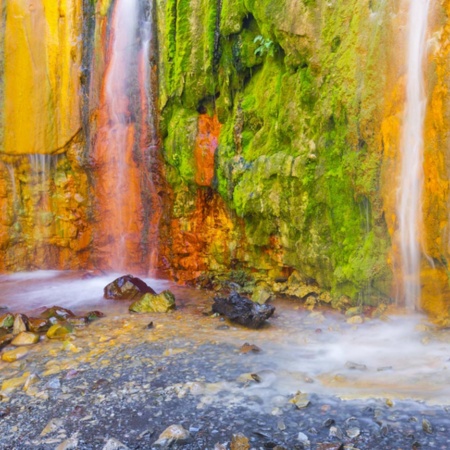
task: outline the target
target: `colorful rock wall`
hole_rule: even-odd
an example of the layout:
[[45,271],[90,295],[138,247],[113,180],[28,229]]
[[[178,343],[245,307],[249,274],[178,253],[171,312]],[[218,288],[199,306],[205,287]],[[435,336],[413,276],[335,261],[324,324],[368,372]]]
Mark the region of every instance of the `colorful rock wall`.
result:
[[[142,127],[139,113],[151,115],[153,131],[133,138],[130,146],[136,167],[130,185],[138,236],[129,249],[128,265],[135,270],[162,269],[178,280],[187,281],[204,274],[250,273],[269,282],[294,275],[299,280],[331,292],[334,298],[344,296],[356,303],[372,304],[399,297],[399,266],[396,210],[400,144],[405,96],[405,47],[408,1],[360,0],[331,1],[319,0],[142,0],[141,9],[151,9],[156,32],[148,63],[153,87],[150,110],[134,105],[128,122],[139,132]],[[102,133],[108,123],[102,115],[102,87],[110,56],[108,47],[115,1],[66,0],[61,2],[1,0],[0,32],[1,71],[0,184],[0,246],[3,256],[0,269],[111,267],[108,236],[108,194],[103,195],[100,188],[115,181],[103,173],[94,150],[103,144]],[[450,305],[448,270],[448,141],[449,1],[432,4],[428,41],[426,73],[429,103],[426,124],[423,248],[423,307],[434,314],[445,316]],[[107,161],[108,145],[102,153]]]

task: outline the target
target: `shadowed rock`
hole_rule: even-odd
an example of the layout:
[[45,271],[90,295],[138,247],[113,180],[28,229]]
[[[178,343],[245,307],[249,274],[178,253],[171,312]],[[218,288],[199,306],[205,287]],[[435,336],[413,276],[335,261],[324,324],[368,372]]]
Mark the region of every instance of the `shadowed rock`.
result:
[[45,310],[41,315],[41,317],[46,318],[46,319],[55,318],[59,320],[65,320],[71,317],[75,317],[75,314],[71,311],[65,308],[58,306],[52,306],[52,307]]
[[241,296],[237,292],[232,292],[229,297],[215,297],[212,311],[224,315],[229,319],[242,325],[253,328],[258,328],[262,326],[266,320],[272,316],[275,310],[275,307],[271,305],[263,305],[257,304],[246,298]]
[[131,275],[126,275],[118,278],[109,284],[104,289],[104,299],[123,300],[136,300],[144,295],[148,293],[153,294],[157,293],[142,280]]

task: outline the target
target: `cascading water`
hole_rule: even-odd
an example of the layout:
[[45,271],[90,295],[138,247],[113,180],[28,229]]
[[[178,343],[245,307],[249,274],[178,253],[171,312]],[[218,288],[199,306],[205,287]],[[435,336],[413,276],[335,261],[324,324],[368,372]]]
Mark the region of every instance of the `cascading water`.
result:
[[148,213],[145,201],[147,187],[142,181],[144,168],[142,162],[145,150],[149,145],[147,120],[152,111],[149,105],[150,92],[149,83],[149,60],[151,24],[145,16],[141,22],[141,12],[145,9],[139,0],[116,0],[113,13],[107,65],[103,82],[99,119],[99,130],[94,151],[94,158],[99,169],[96,190],[100,223],[97,239],[98,265],[104,268],[119,270],[129,270],[144,264],[142,244],[143,237],[146,233],[144,223],[147,219]]
[[402,165],[397,207],[398,213],[401,260],[401,272],[403,289],[404,303],[408,309],[413,310],[419,306],[421,294],[420,280],[421,244],[420,236],[422,217],[421,203],[422,199],[423,171],[423,134],[427,100],[424,85],[424,77],[423,64],[425,51],[428,20],[429,0],[410,0],[407,48],[407,74],[406,103],[402,139]]

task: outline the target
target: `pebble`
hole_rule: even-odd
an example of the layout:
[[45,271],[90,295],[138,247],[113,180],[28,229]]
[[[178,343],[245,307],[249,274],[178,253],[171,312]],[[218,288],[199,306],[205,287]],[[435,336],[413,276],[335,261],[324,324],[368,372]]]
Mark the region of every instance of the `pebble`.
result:
[[345,367],[350,370],[358,370],[363,371],[367,370],[367,366],[364,364],[357,363],[349,361],[345,363]]
[[432,434],[433,432],[433,428],[431,424],[427,419],[423,419],[422,422],[422,428],[424,432],[428,434]]
[[299,432],[297,438],[298,440],[304,447],[309,448],[311,444],[310,443],[308,436],[304,433],[303,432]]
[[124,444],[116,439],[112,438],[110,438],[106,443],[103,448],[102,450],[129,450],[129,448]]
[[77,431],[74,435],[62,442],[57,446],[55,450],[73,450],[78,448],[78,433]]
[[348,428],[346,431],[347,436],[351,439],[353,439],[359,436],[360,434],[360,429],[356,427],[350,427],[352,428]]
[[30,332],[22,331],[12,340],[11,344],[15,346],[24,346],[36,344],[39,340],[40,339],[39,334],[32,333]]
[[307,407],[310,403],[309,396],[305,393],[301,393],[299,390],[289,402],[295,405],[297,409],[302,409]]
[[174,443],[180,444],[184,443],[188,441],[190,437],[190,433],[180,425],[171,425],[163,431],[160,435],[158,439],[153,445],[157,447],[166,448],[170,447]]
[[2,354],[2,360],[6,362],[14,362],[25,357],[28,353],[28,350],[27,350],[23,348],[18,348],[13,350],[7,351]]
[[233,435],[230,447],[231,450],[249,450],[250,446],[248,438],[244,435],[240,433]]

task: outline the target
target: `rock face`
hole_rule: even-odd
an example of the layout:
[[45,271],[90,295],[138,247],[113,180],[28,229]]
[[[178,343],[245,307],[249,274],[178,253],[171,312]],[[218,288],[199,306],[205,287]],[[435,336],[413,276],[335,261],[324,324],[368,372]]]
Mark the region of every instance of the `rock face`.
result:
[[255,303],[248,299],[239,295],[238,293],[234,292],[228,298],[220,297],[215,297],[212,311],[224,315],[231,320],[245,326],[253,328],[259,328],[272,316],[275,311],[275,307],[271,305],[262,305]]
[[137,313],[166,313],[174,309],[175,309],[175,297],[170,291],[166,290],[159,294],[151,294],[147,293],[138,300],[131,305],[130,304],[129,311]]
[[134,300],[141,297],[145,294],[156,294],[156,292],[143,281],[140,279],[131,275],[126,275],[118,278],[104,288],[104,299],[123,300]]
[[[274,280],[295,270],[332,294],[371,304],[391,298],[399,268],[396,198],[405,91],[405,43],[408,2],[344,0],[338,2],[286,0],[226,0],[215,2],[192,0],[181,7],[177,0],[166,0],[150,13],[142,3],[140,14],[154,19],[155,38],[146,77],[158,94],[145,103],[146,85],[136,73],[127,86],[136,101],[125,101],[119,126],[131,172],[125,210],[131,222],[126,245],[129,267],[147,269],[150,261],[181,281],[192,280],[204,273],[255,272]],[[105,104],[106,79],[110,73],[115,2],[69,0],[56,9],[53,0],[43,0],[30,9],[28,2],[6,1],[0,25],[0,127],[0,271],[45,268],[109,268],[118,234],[114,226],[121,214],[110,203],[111,190],[120,180],[109,173],[108,140],[111,115]],[[428,105],[425,135],[423,215],[423,251],[435,264],[422,263],[423,307],[435,315],[447,313],[450,305],[449,252],[445,230],[449,227],[448,196],[450,156],[448,150],[449,67],[450,3],[432,2],[428,34],[434,38],[426,69]],[[161,113],[151,123],[141,119],[155,108]]]

